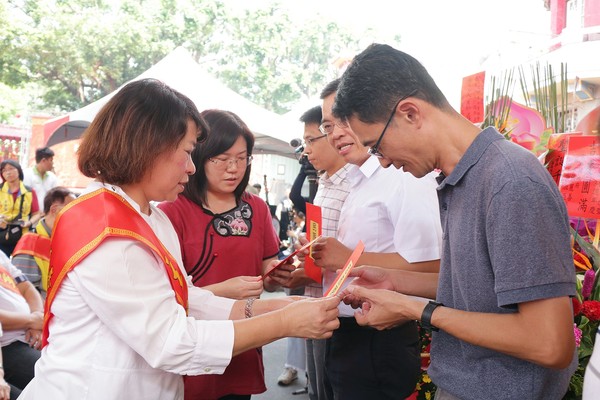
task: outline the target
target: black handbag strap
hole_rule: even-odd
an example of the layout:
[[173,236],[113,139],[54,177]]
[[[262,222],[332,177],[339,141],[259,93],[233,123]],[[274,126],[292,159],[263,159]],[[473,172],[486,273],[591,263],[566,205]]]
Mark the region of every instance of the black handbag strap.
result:
[[13,221],[18,220],[22,218],[22,212],[24,199],[25,193],[22,193],[20,197],[20,201],[19,212],[18,214]]

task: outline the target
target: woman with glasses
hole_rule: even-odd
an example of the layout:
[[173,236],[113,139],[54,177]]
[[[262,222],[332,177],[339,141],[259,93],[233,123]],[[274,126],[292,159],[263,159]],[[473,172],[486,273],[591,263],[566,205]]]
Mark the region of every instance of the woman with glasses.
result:
[[233,356],[286,336],[327,337],[337,326],[337,299],[294,300],[285,298],[259,299],[254,302],[224,298],[194,286],[183,268],[179,240],[171,222],[153,203],[175,200],[196,170],[191,155],[195,148],[201,147],[208,127],[190,99],[157,80],[144,79],[124,85],[105,105],[85,132],[78,150],[78,165],[83,174],[94,179],[82,195],[67,205],[58,216],[53,229],[48,291],[45,306],[41,357],[35,365],[35,376],[22,393],[20,399],[102,400],[107,399],[141,399],[180,400],[184,397],[183,375],[218,374],[223,372]]
[[26,232],[40,220],[41,216],[35,191],[27,186],[23,183],[24,174],[19,163],[14,160],[8,159],[0,162],[0,171],[3,182],[0,187],[0,230],[1,228],[0,248],[6,255],[10,257],[20,237],[11,235],[9,231],[15,232],[20,230],[21,234]]
[[[261,276],[277,258],[279,243],[278,234],[274,231],[268,206],[261,198],[245,191],[250,177],[254,136],[245,123],[234,113],[221,110],[207,110],[201,113],[209,127],[209,133],[205,142],[193,151],[192,157],[197,169],[182,194],[173,203],[164,203],[159,206],[167,215],[173,224],[180,240],[184,266],[196,286],[200,286],[220,296],[236,299],[253,299],[259,297],[264,289],[271,291],[289,278],[289,271],[279,271],[262,280]],[[251,394],[261,393],[266,390],[261,350],[254,349],[233,358],[223,375],[185,377],[185,399],[250,398]]]

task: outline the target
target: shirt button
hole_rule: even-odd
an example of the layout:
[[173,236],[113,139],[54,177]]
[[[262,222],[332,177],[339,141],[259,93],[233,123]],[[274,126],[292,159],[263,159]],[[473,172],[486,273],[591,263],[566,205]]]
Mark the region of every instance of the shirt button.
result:
[[204,370],[204,372],[211,372],[211,368],[209,367],[205,367]]

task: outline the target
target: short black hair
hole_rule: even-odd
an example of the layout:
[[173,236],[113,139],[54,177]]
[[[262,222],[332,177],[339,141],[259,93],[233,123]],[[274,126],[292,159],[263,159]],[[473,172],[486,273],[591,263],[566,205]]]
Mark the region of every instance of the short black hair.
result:
[[344,120],[354,115],[364,123],[372,123],[385,121],[397,101],[402,97],[414,92],[412,96],[425,101],[439,109],[448,111],[453,110],[443,94],[422,64],[411,56],[388,45],[380,44],[372,44],[355,57],[342,76],[333,108],[333,114],[338,118]]
[[320,105],[311,108],[302,114],[302,115],[299,120],[304,124],[308,124],[315,123],[319,125],[321,124],[322,116],[322,109]]
[[62,205],[65,201],[65,198],[71,195],[75,196],[71,191],[64,187],[60,186],[51,189],[47,192],[44,198],[44,213],[48,214],[52,205],[58,202]]
[[54,157],[55,155],[54,151],[48,147],[44,147],[42,148],[38,148],[36,151],[35,160],[36,158],[36,163],[40,163],[43,159],[48,158]]
[[324,99],[337,91],[341,80],[341,78],[337,78],[327,84],[320,94],[320,99]]

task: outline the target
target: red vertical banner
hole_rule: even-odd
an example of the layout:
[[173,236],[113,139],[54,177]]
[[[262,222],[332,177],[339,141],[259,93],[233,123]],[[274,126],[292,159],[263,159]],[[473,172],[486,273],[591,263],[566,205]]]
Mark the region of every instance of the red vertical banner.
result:
[[470,121],[474,123],[481,123],[484,119],[484,96],[485,72],[480,72],[463,78],[461,94],[461,114]]
[[567,206],[568,216],[595,219],[600,219],[600,136],[582,135],[570,135],[568,139],[567,151],[563,161],[559,184],[559,188]]
[[[314,205],[310,203],[306,203],[306,233],[309,241],[313,241],[322,234],[322,214],[321,207]],[[322,283],[322,269],[316,265],[312,256],[312,247],[309,256],[305,258],[305,266],[304,266],[306,275],[318,283]]]
[[565,133],[561,133],[557,134],[552,134],[549,139],[547,144],[548,150],[545,160],[546,167],[557,185],[559,185],[564,159],[568,145],[568,139],[571,134]]

